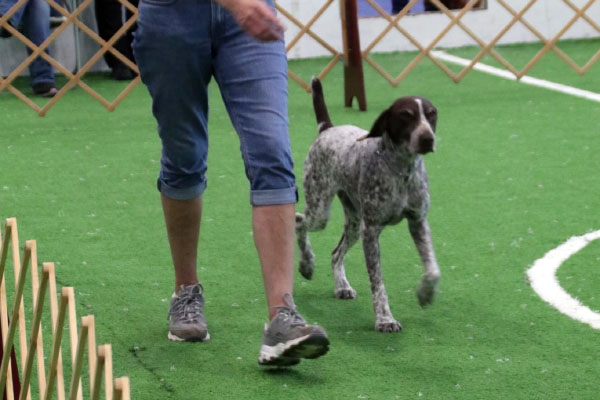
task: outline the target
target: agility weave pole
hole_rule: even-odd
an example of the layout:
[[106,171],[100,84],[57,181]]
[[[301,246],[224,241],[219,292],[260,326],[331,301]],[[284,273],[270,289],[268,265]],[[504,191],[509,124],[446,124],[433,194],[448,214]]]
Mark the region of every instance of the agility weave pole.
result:
[[[56,399],[80,400],[84,398],[82,379],[89,382],[89,399],[130,400],[129,378],[125,377],[113,379],[111,345],[96,346],[94,315],[83,317],[78,331],[74,288],[62,287],[60,295],[60,306],[58,302],[54,263],[43,263],[41,281],[38,272],[36,240],[26,241],[21,262],[19,254],[19,242],[16,218],[8,218],[5,224],[4,237],[0,234],[0,335],[3,343],[0,349],[0,397],[7,400],[29,400],[33,398],[43,400]],[[45,305],[48,300],[51,328],[45,331],[51,351],[49,359],[45,359],[42,321]],[[33,315],[30,320],[26,317],[24,296],[28,272],[30,272]],[[14,292],[8,293],[7,285],[8,250],[12,253],[12,263],[14,275]],[[70,364],[63,363],[62,350],[69,350],[71,356]],[[69,345],[63,343],[64,324],[68,324]],[[65,387],[65,369],[70,370],[69,382]],[[84,368],[84,359],[87,350],[88,368]],[[31,383],[33,374],[37,375],[37,383]],[[12,308],[8,307],[10,293]],[[100,396],[104,384],[104,397]]]

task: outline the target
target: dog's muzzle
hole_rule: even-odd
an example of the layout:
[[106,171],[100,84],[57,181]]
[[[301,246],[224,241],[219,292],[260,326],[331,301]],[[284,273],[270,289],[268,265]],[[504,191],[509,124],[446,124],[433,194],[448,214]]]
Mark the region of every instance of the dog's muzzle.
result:
[[430,133],[424,133],[419,136],[418,141],[418,147],[417,152],[420,154],[424,154],[435,151],[435,140],[434,136]]

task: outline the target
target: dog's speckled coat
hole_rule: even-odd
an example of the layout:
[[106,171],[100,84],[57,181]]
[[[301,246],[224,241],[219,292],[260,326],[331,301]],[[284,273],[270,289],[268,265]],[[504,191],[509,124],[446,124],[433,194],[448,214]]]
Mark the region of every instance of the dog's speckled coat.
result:
[[296,234],[301,253],[300,272],[306,279],[311,279],[314,267],[314,256],[307,233],[324,229],[329,218],[331,201],[337,194],[344,208],[345,218],[343,236],[331,255],[336,297],[344,299],[354,298],[357,294],[346,279],[344,259],[348,251],[362,235],[364,253],[371,286],[373,305],[376,317],[375,329],[379,331],[396,332],[402,329],[401,323],[395,320],[390,310],[381,272],[379,237],[385,226],[396,224],[407,218],[410,232],[424,264],[424,274],[416,293],[422,306],[432,302],[440,276],[440,272],[433,249],[430,230],[426,219],[429,203],[428,181],[423,158],[423,154],[433,151],[435,143],[434,134],[437,118],[437,110],[427,99],[419,97],[404,97],[397,100],[379,116],[370,132],[348,125],[334,127],[330,122],[320,82],[315,78],[312,83],[314,105],[320,132],[310,150],[304,166],[304,186],[306,202],[305,214],[296,213]]

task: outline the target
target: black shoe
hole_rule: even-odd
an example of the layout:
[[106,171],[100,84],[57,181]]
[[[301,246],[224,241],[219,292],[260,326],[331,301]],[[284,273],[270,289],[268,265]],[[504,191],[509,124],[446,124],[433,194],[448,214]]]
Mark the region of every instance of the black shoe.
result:
[[111,78],[118,81],[122,81],[131,80],[134,78],[134,74],[132,70],[127,67],[123,66],[119,66],[119,67],[114,68],[111,73]]
[[33,87],[33,92],[37,95],[43,97],[53,97],[57,94],[58,90],[55,87],[53,83],[48,82],[44,82],[42,83],[35,84],[31,87]]

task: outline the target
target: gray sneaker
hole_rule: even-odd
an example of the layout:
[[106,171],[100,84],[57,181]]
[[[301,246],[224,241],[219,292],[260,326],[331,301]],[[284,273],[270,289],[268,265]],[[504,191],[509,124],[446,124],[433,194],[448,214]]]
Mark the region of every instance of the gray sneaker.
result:
[[169,326],[168,339],[175,341],[207,341],[210,337],[207,328],[203,313],[203,287],[199,284],[186,286],[182,285],[178,294],[173,294],[171,301],[169,312]]
[[299,363],[301,358],[313,359],[324,355],[329,349],[329,341],[325,330],[317,325],[308,325],[304,319],[297,311],[290,294],[284,297],[285,306],[278,307],[277,314],[265,328],[263,335],[263,343],[261,347],[258,361],[260,365],[271,366],[291,366]]

